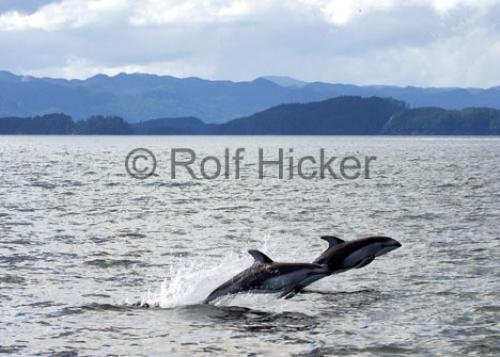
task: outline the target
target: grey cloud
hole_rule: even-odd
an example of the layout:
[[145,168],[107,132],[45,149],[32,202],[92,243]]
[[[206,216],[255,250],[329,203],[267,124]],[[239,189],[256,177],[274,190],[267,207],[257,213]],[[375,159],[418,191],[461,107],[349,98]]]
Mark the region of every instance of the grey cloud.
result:
[[[63,69],[74,57],[98,69],[129,67],[175,75],[189,75],[207,77],[214,79],[251,79],[263,75],[288,75],[299,79],[364,84],[490,86],[500,83],[500,72],[491,64],[500,54],[500,31],[496,15],[500,14],[499,5],[486,9],[458,7],[440,15],[429,6],[398,6],[388,9],[373,10],[341,26],[328,23],[319,11],[300,12],[300,8],[274,5],[264,13],[236,21],[197,23],[175,23],[151,26],[132,26],[126,16],[110,17],[109,21],[78,28],[65,28],[50,32],[35,30],[0,32],[0,45],[3,49],[0,68],[20,73],[30,73],[65,76]],[[161,67],[162,62],[176,64],[172,67]]]

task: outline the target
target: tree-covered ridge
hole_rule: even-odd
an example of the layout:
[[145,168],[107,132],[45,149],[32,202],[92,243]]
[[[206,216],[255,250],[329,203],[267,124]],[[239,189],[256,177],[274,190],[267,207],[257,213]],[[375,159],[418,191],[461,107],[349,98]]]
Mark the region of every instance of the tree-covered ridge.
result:
[[88,135],[96,134],[103,135],[121,135],[134,134],[132,126],[119,117],[113,116],[93,116],[85,120],[74,122],[72,118],[64,114],[58,113],[32,117],[23,118],[13,117],[0,118],[0,134],[9,135],[15,134],[34,135],[69,135],[73,134]]
[[47,114],[47,115],[23,118],[15,117],[10,117],[0,118],[0,134],[24,134],[53,135],[70,134],[74,133],[75,124],[72,119],[72,118],[64,114]]
[[286,104],[274,107],[247,117],[233,120],[227,123],[218,125],[218,133],[222,134],[285,135],[370,135],[379,134],[387,121],[391,116],[406,109],[406,104],[400,101],[375,97],[366,98],[347,96],[334,98],[323,101],[304,104]]
[[417,135],[500,135],[500,110],[489,108],[467,108],[463,110],[446,110],[439,108],[417,108],[403,111],[392,116],[386,123],[381,134]]
[[88,119],[76,122],[74,126],[74,133],[77,134],[90,135],[94,134],[105,135],[127,135],[134,134],[134,131],[131,125],[124,120],[123,118],[115,116],[93,116]]
[[368,98],[345,96],[322,101],[303,104],[285,104],[270,108],[246,117],[235,119],[223,124],[207,124],[195,117],[161,118],[132,124],[117,116],[93,116],[85,120],[76,121],[64,114],[50,114],[26,118],[12,117],[0,118],[0,134],[77,135],[295,135],[500,135],[500,110],[489,108],[468,108],[461,110],[449,110],[432,107],[411,109],[403,102],[388,98],[372,97]]

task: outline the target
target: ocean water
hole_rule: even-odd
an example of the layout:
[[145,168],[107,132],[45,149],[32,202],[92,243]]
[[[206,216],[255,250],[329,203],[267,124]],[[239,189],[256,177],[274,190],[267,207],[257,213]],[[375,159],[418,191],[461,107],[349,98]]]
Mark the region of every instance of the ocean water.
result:
[[[318,356],[323,355],[500,355],[500,138],[386,137],[58,137],[2,136],[0,146],[0,352],[21,355],[276,355]],[[224,298],[212,305],[199,304],[216,286],[252,263],[248,248],[260,249],[277,261],[310,262],[326,248],[318,236],[332,234],[348,240],[375,234],[389,235],[402,243],[403,247],[377,259],[366,267],[323,279],[293,299],[283,300],[273,295],[245,294]],[[297,158],[307,155],[318,157],[321,148],[333,156],[377,156],[370,169],[370,179],[279,179],[271,168],[264,179],[257,178],[258,147],[274,158],[280,148]],[[241,178],[193,179],[182,169],[174,181],[169,170],[171,148],[191,148],[198,156],[196,163],[209,154],[223,159],[225,147],[233,150],[245,147],[245,158],[241,164]],[[149,148],[157,158],[156,174],[142,181],[128,176],[124,162],[128,152],[137,147]]]

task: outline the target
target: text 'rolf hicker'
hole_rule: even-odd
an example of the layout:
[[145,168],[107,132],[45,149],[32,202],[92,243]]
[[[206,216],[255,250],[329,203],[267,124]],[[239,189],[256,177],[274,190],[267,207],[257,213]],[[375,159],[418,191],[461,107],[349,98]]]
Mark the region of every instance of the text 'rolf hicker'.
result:
[[[281,148],[269,149],[259,148],[253,160],[246,158],[247,149],[243,148],[230,149],[226,148],[220,156],[212,155],[200,156],[192,148],[172,148],[164,161],[168,166],[167,173],[170,179],[185,178],[213,180],[214,179],[237,179],[251,177],[262,179],[266,178],[291,179],[297,178],[307,180],[330,178],[344,180],[369,179],[373,163],[378,158],[374,156],[367,156],[359,157],[351,155],[341,157],[328,154],[323,147],[313,154],[301,155],[294,155],[294,148],[285,149]],[[158,160],[151,150],[144,148],[137,148],[128,153],[125,162],[125,169],[131,177],[138,179],[145,179],[154,175],[160,176],[157,172]],[[249,170],[243,170],[244,166],[256,168],[253,173]]]

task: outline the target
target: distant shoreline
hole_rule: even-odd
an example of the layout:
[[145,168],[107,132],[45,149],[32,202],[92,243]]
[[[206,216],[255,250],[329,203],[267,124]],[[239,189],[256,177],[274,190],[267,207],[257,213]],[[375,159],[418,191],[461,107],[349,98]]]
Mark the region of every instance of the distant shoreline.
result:
[[134,123],[130,123],[118,116],[93,116],[85,120],[75,121],[68,115],[59,113],[30,117],[10,117],[0,118],[0,135],[214,135],[231,136],[252,135],[275,136],[291,135],[302,136],[321,136],[342,135],[371,136],[375,135],[386,136],[440,136],[500,136],[500,110],[492,108],[467,108],[460,110],[452,110],[434,107],[410,108],[406,103],[389,98],[343,96],[319,102],[284,104],[267,109],[249,116],[235,119],[219,124],[207,123],[198,118],[192,117],[160,118]]

